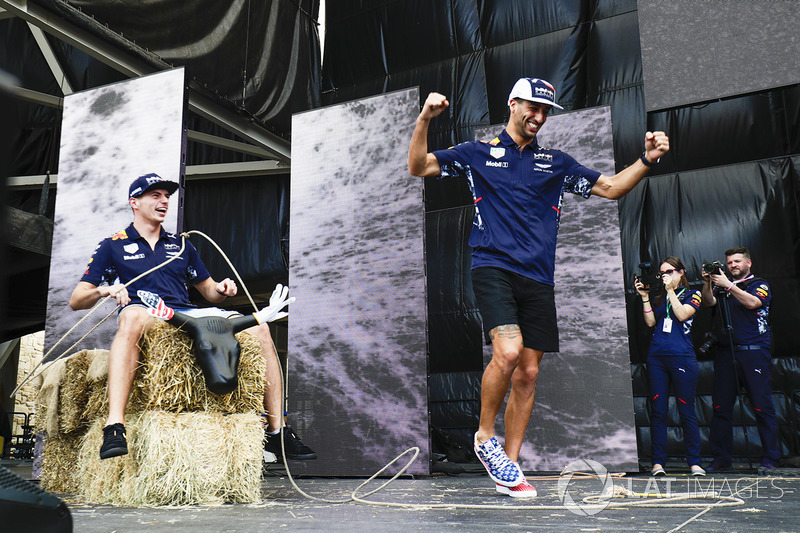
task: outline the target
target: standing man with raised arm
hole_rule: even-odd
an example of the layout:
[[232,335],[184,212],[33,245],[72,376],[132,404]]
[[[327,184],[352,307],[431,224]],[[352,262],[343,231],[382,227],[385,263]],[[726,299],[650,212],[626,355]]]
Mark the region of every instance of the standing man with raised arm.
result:
[[[409,148],[408,165],[410,174],[418,176],[458,176],[466,179],[473,196],[475,215],[469,243],[472,248],[472,280],[487,342],[493,345],[493,355],[482,378],[480,423],[474,442],[475,451],[496,485],[497,491],[515,497],[533,497],[537,490],[527,483],[517,461],[533,406],[539,366],[544,353],[559,351],[554,294],[555,247],[564,192],[617,199],[631,191],[669,149],[669,138],[662,132],[646,132],[644,140],[644,152],[640,159],[622,171],[610,177],[582,166],[566,153],[541,147],[536,138],[552,107],[563,109],[555,103],[555,90],[551,84],[539,78],[520,78],[513,87],[508,98],[510,116],[505,130],[490,142],[466,142],[449,149],[428,153],[427,138],[429,122],[450,106],[447,97],[437,93],[430,93],[417,120]],[[511,389],[505,413],[505,447],[501,446],[495,434],[495,421],[510,385]]]

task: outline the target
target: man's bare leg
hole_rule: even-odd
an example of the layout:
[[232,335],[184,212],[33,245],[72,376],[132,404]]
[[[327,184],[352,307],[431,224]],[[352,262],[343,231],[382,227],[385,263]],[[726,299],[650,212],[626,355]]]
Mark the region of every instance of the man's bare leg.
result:
[[542,351],[523,348],[519,362],[512,375],[511,382],[511,389],[505,412],[505,441],[504,448],[509,458],[514,462],[518,462],[520,449],[524,440],[525,432],[529,422],[534,404],[536,386],[539,368],[543,355]]
[[126,407],[139,360],[139,349],[137,343],[150,317],[144,308],[135,306],[124,309],[119,315],[119,328],[116,334],[109,353],[108,372],[108,389],[109,411],[106,426],[117,423],[124,424]]
[[498,326],[490,331],[493,347],[493,355],[483,374],[481,389],[481,409],[480,420],[476,439],[479,445],[495,436],[495,421],[506,395],[514,373],[519,363],[523,348],[520,330],[517,324]]
[[[282,457],[282,446],[285,446],[285,454],[288,459],[303,460],[316,459],[317,455],[313,450],[301,442],[299,438],[290,427],[285,427],[283,415],[283,384],[281,378],[281,371],[268,325],[264,324],[245,330],[256,336],[261,343],[263,356],[265,360],[265,384],[263,405],[267,416],[267,435],[265,443],[265,449],[280,458]],[[278,437],[277,432],[283,427],[283,441]]]
[[269,432],[274,432],[283,426],[283,389],[280,368],[268,324],[263,324],[244,330],[257,337],[261,345],[265,364],[265,383],[263,401],[263,406],[267,416],[267,424]]

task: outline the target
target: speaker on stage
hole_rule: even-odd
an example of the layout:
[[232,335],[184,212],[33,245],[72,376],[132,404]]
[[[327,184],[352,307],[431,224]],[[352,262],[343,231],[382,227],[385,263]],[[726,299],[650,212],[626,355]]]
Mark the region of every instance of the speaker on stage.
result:
[[36,485],[23,479],[5,467],[0,466],[0,522],[2,531],[15,532],[58,533],[72,532],[72,518],[69,509],[59,498],[45,491]]

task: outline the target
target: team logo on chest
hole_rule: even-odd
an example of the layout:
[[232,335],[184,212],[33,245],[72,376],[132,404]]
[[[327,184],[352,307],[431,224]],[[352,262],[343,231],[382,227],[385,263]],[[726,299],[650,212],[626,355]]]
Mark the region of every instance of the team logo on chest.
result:
[[502,147],[491,147],[490,150],[490,155],[495,159],[499,159],[505,156],[506,149]]
[[139,247],[137,243],[132,243],[124,246],[123,248],[126,253],[131,254],[135,253],[138,249]]
[[553,157],[550,153],[536,152],[534,156],[535,163],[534,170],[547,173],[552,173],[553,171],[549,169],[553,166]]

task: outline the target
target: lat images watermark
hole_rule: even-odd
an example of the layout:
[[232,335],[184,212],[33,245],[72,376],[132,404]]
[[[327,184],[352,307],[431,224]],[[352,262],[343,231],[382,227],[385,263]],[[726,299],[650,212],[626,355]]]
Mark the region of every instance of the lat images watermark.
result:
[[[591,516],[600,512],[606,508],[613,495],[614,482],[608,471],[601,463],[588,459],[579,459],[567,465],[562,472],[557,484],[557,489],[559,500],[570,512],[582,516]],[[574,500],[570,486],[573,477],[577,475],[583,479],[587,479],[583,473],[589,473],[593,488],[598,482],[601,486],[598,503],[585,502],[583,497],[577,496],[578,501]]]
[[557,484],[558,498],[567,510],[579,516],[592,516],[607,508],[616,494],[628,498],[670,498],[690,500],[707,499],[710,503],[719,499],[736,500],[748,500],[781,499],[786,491],[779,486],[780,478],[743,477],[721,478],[672,477],[622,478],[612,476],[604,465],[590,459],[579,459],[568,464],[562,472]]

